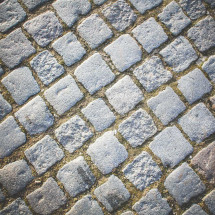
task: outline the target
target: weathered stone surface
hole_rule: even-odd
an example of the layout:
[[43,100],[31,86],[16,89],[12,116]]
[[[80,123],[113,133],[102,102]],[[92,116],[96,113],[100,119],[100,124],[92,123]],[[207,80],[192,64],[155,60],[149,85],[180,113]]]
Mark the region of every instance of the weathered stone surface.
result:
[[123,169],[123,172],[126,178],[132,183],[133,183],[136,188],[142,191],[144,189],[153,183],[159,180],[162,174],[162,173],[159,167],[149,154],[145,151],[144,151],[139,155],[129,164]]
[[157,23],[153,17],[151,17],[145,21],[140,25],[133,29],[132,32],[134,36],[148,53],[152,52],[153,50],[157,48],[162,44],[167,41],[168,37],[161,26]]
[[127,140],[132,147],[136,147],[143,144],[144,142],[145,141],[152,136],[157,132],[157,129],[152,118],[151,117],[147,112],[140,108],[139,110],[138,110],[120,124],[118,130],[123,137]]
[[211,191],[208,195],[203,198],[204,203],[205,203],[210,211],[213,215],[215,214],[215,190]]
[[180,36],[177,38],[171,43],[162,50],[161,49],[160,53],[169,66],[172,67],[173,71],[178,73],[183,71],[188,68],[193,61],[197,60],[198,57],[195,50],[194,50],[192,46],[186,38],[182,36]]
[[108,0],[93,0],[94,4],[99,5],[101,5],[107,1]]
[[190,143],[186,140],[180,131],[176,126],[172,126],[174,127],[168,127],[158,134],[150,144],[149,147],[155,155],[159,157],[161,160],[164,166],[168,166],[173,167],[176,165],[187,156],[193,152],[193,148]]
[[211,16],[207,16],[206,18],[200,21],[193,27],[188,30],[188,36],[194,43],[201,52],[203,52],[208,50],[211,48],[215,47],[215,33],[214,35],[215,29],[215,21]]
[[134,215],[133,212],[129,211],[125,212],[120,215]]
[[213,55],[209,57],[207,61],[203,64],[202,68],[208,75],[211,80],[215,83],[215,55]]
[[57,78],[62,75],[65,71],[62,65],[60,65],[52,54],[48,51],[44,51],[40,53],[30,61],[30,63],[32,67],[36,72],[38,76],[43,83],[43,84],[47,86]]
[[0,93],[0,120],[4,118],[6,115],[12,111],[12,107],[11,106],[4,98]]
[[111,175],[106,182],[97,188],[95,189],[94,193],[98,199],[105,207],[109,212],[112,212],[117,209],[130,198],[130,194],[122,182],[119,178],[113,175]]
[[91,159],[93,162],[103,174],[107,174],[111,172],[114,168],[118,167],[121,163],[125,161],[128,156],[128,154],[125,148],[118,140],[115,136],[113,131],[109,131],[105,133],[100,137],[92,144],[88,147],[87,154],[90,155]]
[[50,214],[61,206],[65,204],[67,200],[65,195],[61,189],[59,187],[56,182],[53,178],[48,178],[44,184],[39,188],[31,193],[26,197],[34,211],[37,213],[44,215]]
[[1,189],[0,190],[0,202],[3,202],[5,199],[5,197]]
[[127,75],[121,79],[105,92],[105,94],[107,97],[110,103],[119,114],[123,115],[132,109],[143,99],[143,95],[141,91],[135,84],[130,77],[130,76]]
[[45,131],[51,126],[52,126],[54,122],[54,118],[53,116],[48,109],[43,99],[39,96],[36,97],[26,104],[20,109],[15,113],[15,116],[25,128],[31,136],[32,135],[41,133]]
[[40,88],[33,76],[32,73],[28,67],[21,67],[13,71],[5,77],[2,81],[3,84],[11,94],[16,103],[20,105],[24,104],[30,97],[36,94],[40,91]]
[[105,48],[104,50],[109,56],[110,54],[111,59],[116,67],[121,73],[137,62],[141,60],[142,56],[142,52],[137,43],[130,35],[126,34],[125,34],[121,36]]
[[147,60],[140,66],[136,68],[135,69],[133,73],[137,78],[146,90],[148,92],[150,92],[156,89],[160,86],[168,81],[172,78],[172,73],[167,70],[164,67],[160,58],[156,56],[154,56]]
[[1,60],[11,69],[18,65],[19,64],[25,59],[31,55],[36,52],[35,48],[33,47],[31,43],[22,32],[21,28],[18,28],[7,36],[6,38],[0,40],[0,50],[1,48],[0,56]]
[[50,42],[58,37],[62,34],[63,30],[63,29],[60,23],[54,13],[50,11],[48,11],[26,22],[23,26],[27,31],[41,47],[43,47],[47,46]]
[[215,132],[215,119],[213,115],[212,114],[203,103],[199,103],[199,104],[193,107],[188,113],[181,117],[178,121],[183,130],[189,137],[192,141],[197,141],[195,142],[199,143],[209,136]]
[[50,0],[22,0],[22,1],[29,10],[32,10],[41,5],[47,2],[48,1]]
[[205,186],[202,182],[199,177],[187,163],[183,163],[183,164],[173,171],[166,179],[164,183],[165,187],[166,187],[171,195],[172,195],[179,205],[184,205],[182,204],[186,203],[192,198],[199,195],[200,194],[205,190]]
[[214,0],[203,0],[206,2],[209,4],[210,4],[210,5],[213,9],[215,7],[215,3]]
[[80,193],[85,191],[88,189],[95,183],[96,179],[92,173],[89,167],[86,162],[82,156],[80,156],[65,165],[58,171],[57,176],[57,177],[61,182],[64,186],[66,190],[70,195],[70,196],[74,197]]
[[98,53],[96,53],[90,57],[79,66],[77,68],[74,73],[77,78],[84,86],[89,92],[91,95],[93,94],[100,89],[110,83],[115,79],[115,75],[114,74],[103,59],[101,55]]
[[162,197],[158,189],[151,189],[149,192],[136,203],[134,204],[133,209],[140,215],[145,215],[143,214],[152,215],[160,215],[160,214],[164,215],[168,215],[171,211],[171,209],[166,199],[162,198]]
[[25,160],[19,160],[8,164],[1,169],[0,170],[0,182],[10,195],[13,195],[24,189],[31,180],[32,182],[33,178],[32,173],[30,168]]
[[196,214],[201,215],[206,215],[208,214],[204,211],[202,209],[199,205],[195,204],[193,204],[189,209],[185,211],[182,215],[198,215]]

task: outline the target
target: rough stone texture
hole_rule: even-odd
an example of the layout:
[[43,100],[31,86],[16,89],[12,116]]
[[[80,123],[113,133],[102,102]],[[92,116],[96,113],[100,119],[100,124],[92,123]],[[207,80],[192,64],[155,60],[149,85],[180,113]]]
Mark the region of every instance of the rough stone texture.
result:
[[187,156],[193,152],[193,148],[190,143],[186,140],[180,131],[176,126],[172,126],[174,127],[168,127],[158,134],[150,144],[149,147],[155,155],[159,157],[161,160],[164,166],[168,166],[173,167],[179,163],[181,161]]
[[164,125],[166,125],[174,119],[182,112],[186,109],[185,105],[184,104],[180,99],[176,93],[175,93],[171,87],[166,87],[166,89],[162,91],[156,96],[151,98],[147,101],[147,105],[151,108],[154,113],[161,121]]
[[142,56],[142,52],[137,43],[130,35],[126,34],[125,34],[121,36],[105,48],[104,50],[109,56],[110,54],[111,59],[118,70],[121,72],[125,71],[127,69],[134,64],[141,60]]
[[151,117],[147,112],[140,108],[139,110],[138,110],[120,124],[118,130],[123,137],[127,140],[132,147],[136,147],[143,144],[147,139],[154,135],[157,131],[157,129],[152,118]]
[[163,22],[172,33],[172,34],[176,36],[177,35],[185,28],[191,23],[191,21],[183,12],[179,5],[174,1],[173,1],[167,5],[163,10],[163,12],[158,15],[158,16],[162,23]]
[[58,0],[51,5],[54,7],[58,14],[65,23],[70,27],[78,20],[81,15],[85,15],[90,11],[91,7],[91,5],[89,1],[87,0]]
[[189,42],[185,37],[181,36],[180,36],[177,38],[171,43],[162,50],[161,49],[160,53],[169,66],[172,67],[173,71],[178,73],[183,71],[188,68],[193,61],[197,60],[198,57],[195,50],[193,48]]
[[105,94],[107,97],[110,103],[119,114],[123,115],[132,109],[143,99],[143,95],[141,91],[135,84],[130,77],[130,76],[127,75],[121,79],[105,92]]
[[0,120],[2,120],[6,115],[12,111],[12,107],[11,106],[4,98],[0,93]]
[[209,4],[210,4],[210,5],[213,9],[215,7],[215,3],[214,0],[203,0],[206,2]]
[[208,195],[203,198],[204,203],[205,203],[210,211],[213,215],[215,214],[215,190],[211,191]]
[[26,22],[23,26],[27,31],[41,47],[43,47],[47,46],[50,42],[58,37],[62,34],[63,30],[63,29],[60,23],[54,13],[50,11],[48,11]]
[[211,80],[215,83],[215,55],[211,56],[210,56],[207,61],[203,64],[202,68],[208,75]]
[[51,214],[53,211],[57,209],[61,206],[65,204],[67,200],[66,197],[63,192],[59,187],[56,182],[53,178],[48,178],[44,184],[42,186],[31,193],[26,197],[31,206],[35,212],[44,215]]
[[144,151],[139,155],[130,163],[123,169],[123,172],[126,178],[138,189],[142,191],[144,189],[153,183],[159,180],[162,174],[162,173],[159,167],[149,154],[145,151]]
[[30,61],[30,63],[32,67],[36,72],[38,76],[43,83],[43,84],[47,86],[57,78],[62,75],[65,71],[62,65],[60,65],[52,54],[48,51],[44,51],[40,53]]
[[[112,31],[111,31],[107,25],[98,15],[99,14],[94,14],[84,20],[77,28],[78,32],[82,38],[86,41],[91,48],[94,49],[103,43],[108,39],[110,39],[113,35]],[[93,25],[93,29],[92,27]]]
[[72,33],[70,32],[66,34],[53,43],[52,45],[56,52],[62,57],[64,61],[67,66],[70,66],[77,62],[86,54],[86,50],[85,50],[77,39],[77,37]]
[[[1,189],[0,190],[0,203],[4,201],[5,199],[5,197]],[[0,210],[0,212],[1,212],[1,211]]]
[[113,131],[109,131],[105,133],[100,137],[92,144],[88,147],[87,154],[90,155],[92,161],[98,168],[103,174],[107,174],[111,172],[114,168],[118,167],[121,163],[125,161],[128,156],[128,154],[125,148],[118,140],[115,136]]
[[154,1],[148,0],[130,0],[130,1],[138,11],[142,14],[143,14],[148,10],[152,9],[157,6],[163,2],[163,0],[152,0]]
[[66,122],[64,123],[59,127],[55,130],[55,134],[61,145],[62,144],[65,148],[65,149],[72,153],[82,146],[87,140],[93,136],[93,134],[86,125],[84,121],[78,116],[76,115]]
[[122,182],[119,178],[113,175],[111,175],[106,182],[97,188],[95,189],[94,193],[98,199],[105,207],[109,212],[112,212],[117,209],[130,198],[130,194]]
[[10,163],[5,166],[1,169],[0,170],[0,182],[10,195],[13,195],[24,189],[27,185],[27,184],[33,180],[33,178],[32,173],[30,168],[25,160],[19,160],[12,163]]
[[196,101],[202,97],[207,93],[208,93],[212,90],[212,86],[208,80],[201,71],[197,68],[190,72],[186,75],[181,78],[178,82],[178,87],[179,89],[183,94],[189,103],[191,104]]
[[213,142],[205,148],[200,151],[191,161],[191,164],[194,165],[194,169],[195,168],[202,174],[203,174],[210,183],[215,184],[215,142]]
[[156,89],[160,86],[168,81],[172,78],[172,73],[167,70],[164,67],[160,58],[156,56],[154,56],[147,60],[140,66],[136,68],[135,69],[133,73],[137,78],[146,90],[147,92],[151,92]]
[[84,197],[76,203],[75,204],[72,208],[66,215],[103,215],[103,214],[102,210],[97,202],[98,201],[93,200],[91,195],[88,195]]
[[86,162],[82,156],[80,156],[65,165],[58,171],[57,176],[57,177],[61,182],[64,186],[67,192],[73,197],[77,196],[78,194],[87,190],[88,189],[95,183],[96,179],[92,173],[89,167]]
[[26,150],[25,151],[24,153],[28,160],[34,167],[39,175],[43,174],[44,173],[52,166],[58,161],[59,161],[64,157],[64,153],[63,152],[59,147],[55,141],[48,135],[47,134],[44,138],[39,141],[34,145]]
[[11,69],[18,65],[19,64],[25,59],[31,55],[36,52],[35,48],[33,47],[31,43],[22,32],[21,28],[18,28],[7,36],[6,38],[0,40],[0,50],[1,48],[0,56],[1,60]]
[[215,33],[214,35],[215,29],[215,21],[211,16],[207,16],[206,18],[200,21],[193,27],[188,30],[188,36],[194,43],[201,52],[203,52],[208,50],[211,48],[215,47]]
[[157,48],[162,44],[167,41],[168,37],[161,26],[157,23],[153,17],[151,17],[145,21],[140,25],[133,29],[132,32],[134,36],[143,47],[148,53],[152,52],[153,50]]
[[134,215],[133,212],[129,211],[125,212],[120,215]]
[[202,215],[206,215],[208,214],[204,211],[202,209],[199,205],[195,204],[193,204],[189,209],[185,211],[182,215],[197,215],[195,214]]
[[1,215],[32,215],[31,211],[29,209],[26,205],[24,201],[20,198],[18,198],[2,210],[0,212]]
[[133,209],[140,215],[145,215],[143,214],[152,215],[168,215],[171,211],[171,209],[166,199],[162,198],[162,197],[158,189],[151,189],[145,196],[141,198],[138,202],[134,204]]
[[44,95],[45,97],[48,101],[52,105],[59,115],[61,115],[67,111],[79,101],[83,98],[83,94],[80,90],[75,81],[72,77],[71,75],[67,75],[67,76],[63,78],[47,90],[45,91]]
[[22,0],[22,1],[29,10],[32,10],[48,1],[50,0]]
[[178,120],[179,123],[183,130],[189,137],[192,141],[197,141],[195,142],[199,143],[209,136],[215,132],[215,119],[213,115],[212,114],[203,103],[199,103],[199,104],[195,106],[186,114]]
[[19,3],[15,0],[4,0],[0,5],[0,32],[5,32],[16,25],[17,24],[25,19],[26,15],[25,11],[23,9]]
[[13,71],[2,80],[3,85],[4,85],[11,94],[13,98],[18,105],[22,105],[23,104],[32,96],[36,94],[40,91],[40,88],[33,76],[32,73],[28,67],[21,67]]
[[26,142],[26,137],[25,135],[18,126],[16,122],[12,116],[9,116],[7,119],[0,124],[0,158],[3,158],[9,155],[17,148]]
[[15,113],[15,116],[25,128],[31,136],[32,135],[41,133],[45,131],[51,126],[52,126],[54,122],[54,118],[53,116],[48,109],[43,99],[39,96],[36,97],[26,104],[20,109]]
[[199,195],[200,194],[205,190],[205,186],[202,182],[199,177],[187,163],[183,163],[183,164],[173,171],[166,179],[164,183],[165,186],[168,190],[171,195],[172,195],[179,205],[182,205],[186,203],[192,198]]
[[101,5],[107,1],[108,0],[93,0],[94,4],[99,5]]
[[118,1],[109,6],[102,10],[102,11],[104,15],[108,20],[116,29],[116,30],[121,31],[125,30],[126,28],[134,23],[137,17],[136,15],[127,3],[123,0],[118,0]]
[[77,78],[84,86],[89,92],[91,95],[93,94],[103,87],[110,83],[115,79],[115,75],[114,74],[103,59],[101,55],[98,53],[96,53],[90,57],[79,66],[77,68],[74,73]]

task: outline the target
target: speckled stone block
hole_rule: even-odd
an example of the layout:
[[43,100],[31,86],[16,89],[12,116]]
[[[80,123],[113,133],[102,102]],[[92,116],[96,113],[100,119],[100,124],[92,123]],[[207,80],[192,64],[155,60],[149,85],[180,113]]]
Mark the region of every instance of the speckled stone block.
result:
[[12,107],[11,106],[4,98],[0,93],[0,120],[2,120],[6,115],[12,111]]
[[214,215],[215,213],[215,190],[212,191],[207,195],[203,198],[204,203],[206,204],[210,212]]
[[211,80],[215,83],[215,68],[214,70],[215,66],[215,55],[213,55],[209,57],[207,61],[203,64],[202,68],[208,75]]
[[[4,201],[5,200],[5,196],[1,189],[0,190],[0,203]],[[0,210],[0,212],[1,212],[1,211]]]
[[29,10],[33,10],[37,7],[47,2],[48,1],[50,0],[22,0],[22,1]]
[[182,215],[198,215],[196,214],[201,215],[206,215],[208,214],[204,211],[202,209],[199,205],[195,204],[193,204],[189,209],[185,211]]
[[93,0],[94,4],[99,5],[101,5],[107,1],[108,0]]

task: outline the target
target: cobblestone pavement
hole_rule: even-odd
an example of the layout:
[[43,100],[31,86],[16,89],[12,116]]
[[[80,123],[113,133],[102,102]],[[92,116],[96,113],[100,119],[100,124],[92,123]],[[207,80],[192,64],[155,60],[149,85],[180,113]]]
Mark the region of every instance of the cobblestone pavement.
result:
[[32,214],[75,215],[106,215],[110,214],[121,215],[215,215],[215,0],[46,0],[0,0],[0,215],[28,215]]

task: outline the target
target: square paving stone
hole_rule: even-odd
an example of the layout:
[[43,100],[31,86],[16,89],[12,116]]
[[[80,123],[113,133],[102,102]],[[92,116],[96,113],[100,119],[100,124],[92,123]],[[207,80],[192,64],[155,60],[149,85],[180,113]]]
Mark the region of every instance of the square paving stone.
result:
[[[5,196],[0,188],[0,203],[4,201],[5,200]],[[1,212],[1,211],[0,210],[0,212]]]
[[5,77],[2,81],[3,84],[11,94],[13,98],[18,105],[22,105],[23,104],[32,96],[36,94],[40,91],[40,88],[33,76],[32,73],[28,67],[21,67],[13,71]]
[[178,87],[179,89],[183,94],[189,103],[190,104],[191,104],[196,101],[203,97],[204,95],[208,93],[212,90],[212,86],[208,79],[207,79],[201,71],[197,68],[190,72],[186,75],[181,78],[178,82]]
[[128,190],[125,187],[121,180],[117,177],[113,175],[111,175],[105,183],[95,189],[94,193],[95,195],[98,199],[105,207],[109,212],[112,212],[119,208],[124,203],[130,198],[130,194]]
[[105,48],[104,50],[110,57],[117,69],[121,72],[125,71],[127,69],[142,59],[142,52],[137,43],[129,34],[125,34],[121,36]]
[[184,132],[188,135],[191,140],[191,141],[195,141],[198,143],[199,143],[209,136],[215,132],[215,118],[212,114],[203,103],[199,103],[199,104],[195,106],[186,114],[178,120],[178,121]]
[[127,27],[134,23],[137,17],[137,16],[130,7],[124,0],[118,0],[118,1],[109,6],[102,10],[103,15],[107,18],[107,20],[117,29],[115,30],[121,31],[125,30]]
[[166,188],[169,192],[172,195],[179,205],[182,205],[188,202],[189,202],[190,199],[199,195],[205,190],[205,186],[202,182],[199,177],[187,163],[184,163],[176,169],[170,174],[169,174],[164,183],[164,184]]
[[115,121],[116,117],[106,104],[101,98],[99,98],[90,103],[84,108],[81,111],[85,116],[93,125],[95,127],[96,131],[101,131],[109,127]]
[[50,112],[43,99],[39,96],[36,97],[26,104],[20,109],[15,113],[15,116],[25,128],[31,136],[32,135],[41,133],[45,131],[51,126],[52,126],[54,122],[54,118],[52,114]]
[[166,89],[162,91],[156,96],[151,98],[147,101],[147,105],[151,108],[153,112],[161,121],[164,125],[166,125],[174,119],[182,112],[186,109],[185,105],[184,104],[180,99],[178,96],[171,87],[166,87]]
[[168,127],[158,134],[150,144],[149,147],[155,155],[159,157],[161,160],[164,166],[168,166],[173,167],[179,163],[181,161],[187,156],[193,152],[193,148],[190,143],[186,140],[180,131],[176,126],[172,126],[174,127]]
[[94,4],[99,5],[101,5],[107,1],[108,0],[93,0]]
[[174,1],[173,1],[167,5],[163,10],[163,12],[158,15],[158,16],[162,23],[163,22],[172,33],[172,34],[176,36],[177,35],[185,28],[191,23],[191,21],[183,12],[179,5]]
[[44,184],[39,188],[31,193],[26,196],[28,197],[26,197],[32,208],[36,213],[44,215],[50,214],[61,206],[65,204],[67,200],[65,195],[64,193],[57,184],[55,180],[52,178],[48,178]]
[[9,155],[17,148],[22,145],[26,142],[26,137],[25,135],[18,126],[16,122],[12,116],[10,116],[0,124],[0,158],[3,158]]
[[93,134],[90,130],[86,124],[80,117],[76,115],[66,122],[64,123],[55,130],[55,134],[61,145],[62,144],[65,148],[65,149],[72,153],[82,146],[85,142],[93,136]]
[[149,60],[146,60],[143,64],[136,68],[135,69],[133,73],[137,78],[146,90],[147,92],[151,92],[156,89],[160,86],[168,81],[172,78],[172,76],[171,72],[165,69],[160,58],[156,56],[152,56]]
[[215,66],[215,55],[211,56],[210,56],[207,61],[203,64],[202,68],[208,75],[211,80],[215,83],[215,68],[214,70]]
[[1,60],[11,69],[18,65],[19,64],[25,59],[31,55],[36,52],[35,48],[33,47],[31,43],[22,32],[21,28],[19,28],[9,34],[6,38],[0,40],[0,50],[1,48],[0,56]]
[[157,48],[162,44],[167,41],[168,37],[161,26],[157,23],[153,17],[151,17],[145,21],[140,25],[133,29],[132,32],[134,36],[143,47],[148,53],[152,52],[153,50]]
[[24,29],[28,32],[41,47],[43,47],[47,46],[50,42],[58,37],[62,34],[63,30],[62,26],[57,18],[54,14],[54,12],[48,11],[28,21],[23,25]]
[[215,33],[214,35],[215,29],[215,21],[211,16],[207,16],[206,18],[200,21],[193,27],[188,30],[188,36],[194,43],[201,52],[203,52],[208,50],[211,48],[215,47]]
[[97,202],[98,201],[93,200],[91,195],[88,195],[84,197],[76,203],[75,204],[68,213],[65,214],[67,215],[103,215],[102,209],[101,208]]
[[11,106],[4,98],[0,93],[0,120],[2,120],[6,115],[12,111],[12,107]]
[[138,88],[130,77],[130,76],[127,75],[121,79],[105,92],[105,94],[107,97],[110,103],[119,114],[123,115],[128,112],[132,109],[142,100],[143,100],[143,95],[140,89]]
[[195,204],[193,204],[189,209],[185,211],[182,215],[206,215],[208,214],[204,211],[202,209],[199,205]]
[[153,183],[157,181],[161,178],[162,174],[162,173],[159,167],[149,154],[145,151],[144,151],[139,155],[130,163],[123,169],[123,172],[126,178],[138,189],[142,191],[144,189]]
[[182,36],[180,36],[177,38],[171,43],[162,50],[160,52],[161,55],[169,66],[172,67],[173,71],[177,73],[181,72],[188,68],[193,61],[197,60],[198,57],[196,52],[193,48],[192,46],[186,38]]
[[77,62],[86,54],[86,50],[82,47],[81,43],[77,40],[77,37],[72,33],[70,32],[66,34],[53,43],[52,46],[57,53],[62,57],[64,61],[67,66],[70,66]]
[[91,95],[93,94],[100,89],[110,83],[115,79],[115,75],[114,74],[103,59],[101,55],[98,53],[96,53],[90,57],[79,66],[77,68],[74,73],[77,78],[84,86],[89,92]]
[[215,142],[213,142],[205,148],[203,149],[195,155],[195,157],[191,160],[191,164],[195,166],[193,167],[197,169],[199,173],[203,174],[210,183],[215,184]]
[[57,162],[61,160],[64,156],[64,154],[55,141],[48,135],[46,135],[46,136],[24,152],[28,160],[34,167],[39,175],[43,174],[44,173],[52,166]]
[[71,75],[67,75],[67,76],[61,79],[55,84],[47,90],[45,91],[44,95],[45,97],[55,109],[57,112],[57,113],[61,115],[67,111],[79,101],[83,98],[83,94],[80,90],[75,81],[72,77]]
[[171,211],[172,210],[169,205],[166,199],[162,198],[162,196],[158,189],[151,189],[149,192],[136,203],[134,204],[133,209],[140,215],[145,215],[143,214],[152,215],[160,215],[160,214],[164,215],[168,215]]
[[50,0],[32,0],[34,1],[30,0],[22,0],[22,1],[29,10],[32,10],[41,5],[47,2],[48,1]]
[[113,35],[112,31],[110,29],[104,21],[97,15],[99,14],[94,14],[84,20],[77,28],[78,32],[82,38],[86,41],[91,48],[94,49],[103,43],[108,39],[110,39]]
[[149,114],[144,110],[140,108],[139,110],[138,110],[134,113],[128,118],[121,123],[120,124],[118,130],[123,137],[127,140],[132,147],[136,147],[143,144],[146,140],[152,136],[157,132],[157,128],[155,125],[153,120]]
[[13,195],[24,189],[27,185],[29,183],[33,180],[34,176],[33,178],[32,172],[30,168],[25,160],[19,160],[12,163],[10,163],[5,166],[1,169],[0,170],[0,182],[10,195]]
[[91,5],[89,1],[87,0],[57,0],[57,1],[52,4],[52,5],[57,12],[58,14],[65,23],[70,27],[81,17],[79,16],[85,15],[90,11],[91,7]]
[[203,198],[204,203],[205,203],[210,211],[213,215],[215,214],[215,190],[211,191],[208,195]]
[[58,171],[57,176],[57,177],[61,182],[64,186],[66,190],[70,195],[70,196],[74,197],[92,187],[96,180],[95,176],[92,173],[88,165],[82,156],[80,156],[65,165]]
[[118,140],[115,136],[113,131],[109,131],[105,133],[100,137],[98,138],[97,139],[94,143],[90,145],[87,151],[87,153],[91,158],[93,162],[103,174],[107,174],[111,172],[113,169],[117,167],[128,158],[128,154],[125,148]]
[[40,53],[30,61],[30,63],[32,67],[36,72],[38,76],[43,83],[43,84],[47,86],[48,85],[64,73],[65,71],[62,65],[60,65],[52,54],[48,51],[44,51]]

